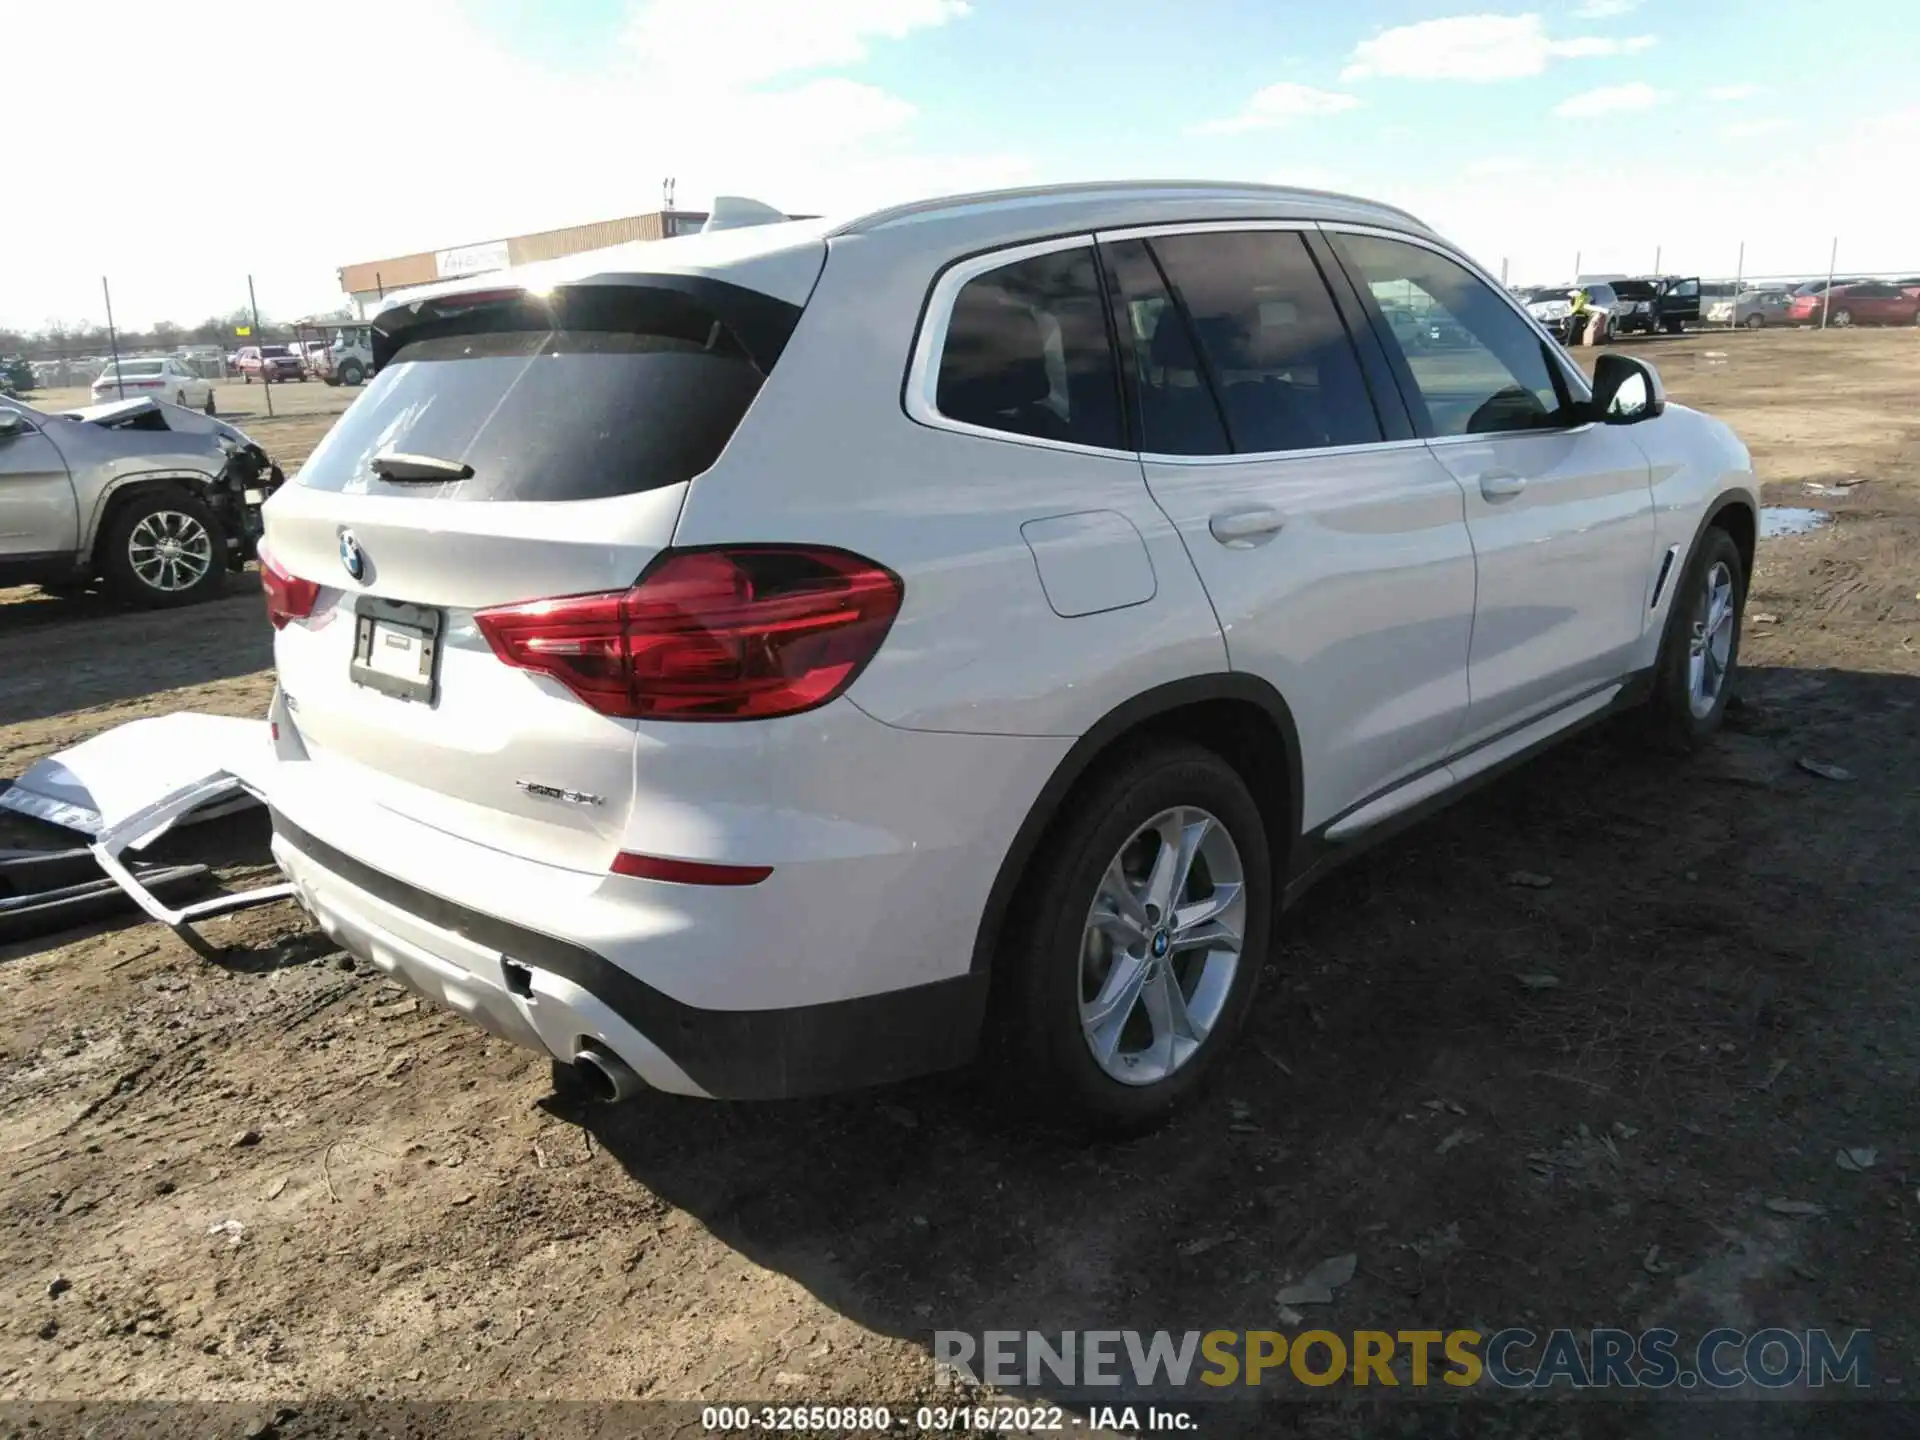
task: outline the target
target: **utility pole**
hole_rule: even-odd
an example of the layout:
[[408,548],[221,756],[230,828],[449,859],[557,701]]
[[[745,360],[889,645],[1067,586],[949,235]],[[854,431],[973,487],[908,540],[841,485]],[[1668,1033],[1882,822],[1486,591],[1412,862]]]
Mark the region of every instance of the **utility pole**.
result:
[[124,374],[121,367],[117,346],[117,336],[111,306],[110,290],[107,278],[103,274],[102,283],[110,341],[110,347],[118,391],[118,399],[125,400]]
[[1734,283],[1733,305],[1730,321],[1730,327],[1739,325],[1738,308],[1738,297],[1742,290],[1742,282],[1744,274],[1744,241],[1740,241]]
[[256,346],[260,351],[260,361],[261,375],[269,416],[274,416],[271,374],[264,352],[263,338],[257,306],[253,277],[249,274],[248,283],[253,335]]
[[1824,331],[1827,327],[1832,298],[1831,294],[1837,260],[1837,235],[1833,240],[1830,252],[1830,260],[1826,291],[1822,293],[1821,324],[1820,328]]
[[1661,274],[1661,263],[1663,252],[1663,247],[1657,243],[1655,261],[1653,269],[1653,274],[1657,276]]

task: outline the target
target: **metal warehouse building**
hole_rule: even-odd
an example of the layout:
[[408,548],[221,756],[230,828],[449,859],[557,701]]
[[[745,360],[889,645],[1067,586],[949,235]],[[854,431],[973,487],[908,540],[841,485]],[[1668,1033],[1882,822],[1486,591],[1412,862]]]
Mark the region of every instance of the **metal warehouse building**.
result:
[[697,232],[708,218],[706,212],[668,209],[632,216],[433,251],[420,252],[347,265],[337,271],[341,288],[349,297],[359,319],[372,318],[386,293],[439,280],[482,273],[635,241],[658,240]]

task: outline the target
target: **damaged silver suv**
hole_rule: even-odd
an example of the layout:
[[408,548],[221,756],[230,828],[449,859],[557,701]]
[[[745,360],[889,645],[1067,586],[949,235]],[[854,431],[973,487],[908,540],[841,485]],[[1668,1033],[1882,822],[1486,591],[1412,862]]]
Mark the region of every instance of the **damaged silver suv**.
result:
[[76,591],[99,579],[121,600],[148,609],[191,603],[219,594],[225,573],[240,570],[252,556],[261,531],[260,506],[285,478],[259,445],[226,421],[146,397],[57,413],[42,411],[14,397],[0,396],[0,585],[35,583],[54,593]]

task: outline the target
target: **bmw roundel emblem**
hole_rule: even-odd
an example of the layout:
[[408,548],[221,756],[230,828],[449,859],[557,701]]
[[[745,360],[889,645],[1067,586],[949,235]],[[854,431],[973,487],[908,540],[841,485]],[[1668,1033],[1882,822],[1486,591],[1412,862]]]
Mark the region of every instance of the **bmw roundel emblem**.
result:
[[356,539],[350,530],[341,530],[339,537],[339,556],[344,569],[353,580],[358,581],[363,579],[366,567],[365,555]]
[[1151,947],[1152,955],[1157,959],[1165,957],[1170,947],[1170,942],[1168,934],[1164,929],[1154,935]]

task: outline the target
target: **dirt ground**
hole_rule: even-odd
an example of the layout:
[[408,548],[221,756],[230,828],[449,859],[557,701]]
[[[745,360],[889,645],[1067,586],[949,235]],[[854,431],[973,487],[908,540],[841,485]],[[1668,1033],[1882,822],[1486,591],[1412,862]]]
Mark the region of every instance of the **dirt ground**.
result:
[[[1330,878],[1284,924],[1248,1036],[1206,1102],[1160,1134],[1124,1145],[1074,1147],[1010,1122],[963,1076],[802,1104],[727,1106],[650,1096],[616,1111],[580,1112],[550,1095],[547,1064],[402,995],[333,951],[290,904],[211,924],[228,956],[203,962],[158,926],[127,923],[0,950],[0,1400],[235,1400],[282,1412],[276,1434],[335,1434],[315,1400],[664,1399],[910,1402],[936,1396],[932,1330],[1275,1327],[1279,1287],[1325,1257],[1354,1252],[1358,1273],[1306,1322],[1336,1329],[1776,1325],[1872,1330],[1875,1401],[1854,1405],[1543,1404],[1433,1410],[1353,1392],[1202,1416],[1202,1433],[1331,1435],[1885,1435],[1915,1421],[1901,1404],[1920,1384],[1920,463],[1920,332],[1738,334],[1643,343],[1675,397],[1733,422],[1753,448],[1769,502],[1830,513],[1813,534],[1764,540],[1748,607],[1741,703],[1713,750],[1689,762],[1650,757],[1618,729],[1584,737]],[[130,717],[182,708],[260,716],[270,692],[268,633],[251,575],[219,603],[159,617],[0,591],[0,775]],[[241,885],[266,877],[265,825],[257,817],[206,824],[167,843]],[[292,469],[328,419],[243,420]],[[1845,767],[1851,781],[1811,774],[1801,760]],[[1850,1171],[1836,1151],[1876,1152]]]

